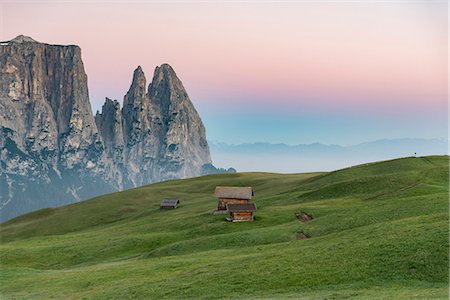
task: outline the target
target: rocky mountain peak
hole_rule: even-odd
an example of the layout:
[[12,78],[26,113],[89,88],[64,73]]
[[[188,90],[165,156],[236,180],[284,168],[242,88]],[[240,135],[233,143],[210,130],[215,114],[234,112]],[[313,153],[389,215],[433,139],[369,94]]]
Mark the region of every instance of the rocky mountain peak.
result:
[[155,69],[153,78],[150,87],[156,87],[160,85],[165,85],[170,89],[173,87],[169,85],[172,85],[174,81],[179,81],[179,80],[175,72],[172,67],[168,64],[162,64],[161,66],[157,66]]
[[143,102],[146,95],[146,78],[142,69],[139,65],[134,71],[131,85],[127,93],[124,98],[123,106],[125,111],[132,111],[136,108],[141,106]]
[[114,100],[107,97],[105,97],[105,102],[103,106],[104,106],[108,107],[111,106],[117,109],[120,109],[120,102],[119,104],[118,100],[114,99]]
[[[160,67],[156,67],[152,81],[148,89],[148,95],[151,101],[157,105],[160,110],[167,113],[169,110],[174,109],[186,100],[186,106],[193,106],[185,89],[181,81],[173,69],[169,64],[162,64]],[[189,109],[192,111],[196,114],[195,109]]]
[[22,35],[20,35],[18,36],[8,42],[15,43],[38,43],[37,41],[32,38],[28,36]]
[[133,76],[132,83],[128,92],[129,93],[133,93],[131,94],[135,97],[141,97],[145,95],[146,85],[146,78],[144,73],[141,67],[139,65],[134,71]]
[[81,57],[81,49],[75,45],[64,46],[39,43],[26,36],[19,36],[10,42],[0,42],[0,165],[2,169],[0,173],[0,217],[5,220],[27,211],[70,203],[121,189],[130,188],[163,180],[198,176],[213,168],[203,124],[182,83],[170,65],[163,64],[155,69],[152,82],[147,86],[145,74],[140,65],[135,69],[130,87],[124,98],[122,110],[119,101],[106,98],[101,110],[93,117],[89,97],[87,79]]
[[169,64],[165,63],[161,65],[156,67],[154,73],[154,78],[161,78],[165,77],[167,78],[171,77],[176,76],[176,74],[172,67]]

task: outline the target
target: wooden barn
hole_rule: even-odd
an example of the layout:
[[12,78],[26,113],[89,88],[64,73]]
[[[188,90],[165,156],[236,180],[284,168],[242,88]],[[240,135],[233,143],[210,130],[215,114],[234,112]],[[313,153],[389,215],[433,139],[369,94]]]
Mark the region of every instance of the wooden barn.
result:
[[256,205],[252,202],[248,202],[250,203],[240,204],[227,204],[226,207],[230,215],[228,219],[226,220],[234,222],[247,221],[253,221],[254,218],[253,215],[256,210]]
[[178,199],[165,199],[161,202],[160,207],[162,209],[173,209],[177,208],[180,202]]
[[218,198],[218,202],[217,211],[226,212],[227,208],[226,207],[227,204],[245,204],[249,202],[254,194],[252,187],[239,187],[221,186],[217,186],[215,190],[214,197]]

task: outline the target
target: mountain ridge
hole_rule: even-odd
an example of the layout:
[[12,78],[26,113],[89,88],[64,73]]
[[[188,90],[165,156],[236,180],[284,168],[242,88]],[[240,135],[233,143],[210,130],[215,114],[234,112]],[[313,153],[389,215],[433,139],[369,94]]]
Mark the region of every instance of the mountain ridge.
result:
[[249,172],[257,171],[264,171],[280,173],[290,173],[307,172],[328,171],[345,168],[357,164],[410,156],[437,155],[448,154],[448,141],[443,139],[402,138],[400,139],[384,139],[347,146],[332,144],[315,143],[291,145],[280,143],[263,143],[230,144],[214,141],[209,141],[211,152],[215,159],[215,163],[219,165],[233,165],[237,170]]
[[152,81],[147,88],[144,72],[140,66],[136,68],[130,88],[124,98],[124,106],[121,110],[118,100],[106,99],[103,109],[94,116],[89,98],[87,78],[81,56],[81,48],[75,45],[54,45],[37,42],[30,37],[19,36],[14,39],[0,44],[0,154],[2,171],[0,175],[0,219],[4,221],[21,213],[36,209],[66,204],[110,192],[168,179],[183,178],[200,175],[211,169],[212,163],[202,121],[174,70],[167,64],[156,67]]

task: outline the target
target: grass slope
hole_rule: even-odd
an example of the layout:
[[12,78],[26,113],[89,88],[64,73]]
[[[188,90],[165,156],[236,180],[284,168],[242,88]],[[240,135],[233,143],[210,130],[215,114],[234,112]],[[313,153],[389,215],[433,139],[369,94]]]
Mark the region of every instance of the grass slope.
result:
[[[0,226],[2,242],[0,248],[1,261],[0,292],[3,299],[53,298],[58,299],[109,299],[212,298],[383,299],[448,299],[448,201],[449,159],[445,156],[401,159],[359,166],[334,172],[285,175],[262,173],[223,174],[165,182],[95,198],[91,200],[55,209],[45,209],[19,217]],[[254,186],[258,209],[255,222],[231,223],[224,222],[224,215],[210,215],[217,202],[212,194],[216,185]],[[158,204],[164,197],[179,197],[182,205],[177,210],[161,211]],[[294,214],[303,210],[313,215],[314,219],[306,223],[299,222]],[[297,240],[297,234],[301,230],[312,237],[306,240]]]

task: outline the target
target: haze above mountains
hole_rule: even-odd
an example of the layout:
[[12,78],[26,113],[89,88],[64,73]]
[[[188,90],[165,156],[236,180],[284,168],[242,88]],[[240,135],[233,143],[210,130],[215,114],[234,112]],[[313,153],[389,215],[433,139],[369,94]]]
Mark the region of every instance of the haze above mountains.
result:
[[405,138],[403,139],[389,139],[373,141],[350,146],[330,145],[318,143],[294,145],[265,143],[231,144],[209,141],[210,149],[216,165],[225,166],[232,164],[240,172],[265,172],[288,173],[331,171],[359,164],[402,157],[416,156],[435,155],[448,155],[448,141],[444,139],[433,139]]

